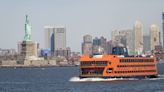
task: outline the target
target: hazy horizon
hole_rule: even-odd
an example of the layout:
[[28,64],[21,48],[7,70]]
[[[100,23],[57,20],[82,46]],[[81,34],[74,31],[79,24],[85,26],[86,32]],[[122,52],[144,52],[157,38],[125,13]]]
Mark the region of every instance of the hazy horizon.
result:
[[149,28],[151,24],[157,24],[161,32],[162,26],[162,12],[164,12],[164,0],[41,0],[37,1],[31,0],[1,0],[0,7],[1,14],[0,17],[0,35],[1,39],[0,40],[1,44],[0,48],[13,48],[17,49],[17,43],[23,40],[24,35],[24,31],[25,15],[28,14],[30,22],[32,26],[32,40],[40,43],[40,48],[44,48],[44,26],[51,25],[62,25],[66,26],[67,44],[73,51],[81,51],[81,44],[84,35],[89,34],[95,37],[95,36],[99,37],[103,36],[109,40],[111,37],[111,31],[117,29],[133,29],[134,24],[137,19],[143,23],[143,28],[144,34],[149,34]]

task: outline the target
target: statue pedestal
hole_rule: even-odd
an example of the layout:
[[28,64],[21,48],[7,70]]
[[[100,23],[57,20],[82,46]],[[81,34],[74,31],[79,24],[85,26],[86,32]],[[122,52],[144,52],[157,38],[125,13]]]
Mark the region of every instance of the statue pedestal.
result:
[[25,58],[23,59],[27,59],[32,56],[38,57],[37,53],[38,51],[38,44],[34,42],[30,41],[23,41],[21,44],[21,55]]

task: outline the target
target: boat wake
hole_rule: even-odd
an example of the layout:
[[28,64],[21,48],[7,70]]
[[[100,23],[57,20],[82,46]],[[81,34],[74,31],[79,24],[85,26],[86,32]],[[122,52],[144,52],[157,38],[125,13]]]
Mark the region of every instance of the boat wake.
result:
[[[101,78],[80,78],[76,76],[69,79],[71,80],[68,81],[73,82],[96,82],[109,81],[122,80],[139,80],[141,79],[135,78],[105,78],[107,79]],[[158,77],[156,78],[147,78],[141,80],[162,80],[164,79],[164,75],[158,75]]]
[[139,79],[131,78],[126,79],[124,78],[105,78],[107,79],[101,78],[84,78],[80,79],[79,77],[72,77],[72,79],[71,77],[69,81],[72,82],[95,82],[108,81],[121,80],[137,80]]
[[146,78],[146,80],[164,80],[164,75],[158,75],[158,77],[156,78]]

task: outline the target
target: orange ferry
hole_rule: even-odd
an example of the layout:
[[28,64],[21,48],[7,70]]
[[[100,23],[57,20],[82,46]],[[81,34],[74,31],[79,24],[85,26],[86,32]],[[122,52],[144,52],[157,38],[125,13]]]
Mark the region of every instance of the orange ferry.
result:
[[80,78],[93,78],[97,77],[104,78],[153,78],[157,77],[157,65],[156,58],[152,56],[142,57],[140,56],[136,57],[132,56],[128,56],[127,51],[127,49],[122,47],[114,47],[111,55],[103,55],[85,56],[81,56],[80,61]]

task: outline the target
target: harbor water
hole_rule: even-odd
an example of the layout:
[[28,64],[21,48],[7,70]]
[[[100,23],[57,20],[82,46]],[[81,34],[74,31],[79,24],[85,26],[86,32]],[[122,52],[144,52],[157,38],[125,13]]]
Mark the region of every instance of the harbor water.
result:
[[0,68],[0,92],[164,92],[164,64],[158,64],[158,66],[159,78],[147,79],[115,79],[111,80],[105,79],[107,80],[99,79],[80,79],[78,78],[79,72],[79,67],[57,67],[37,68]]

